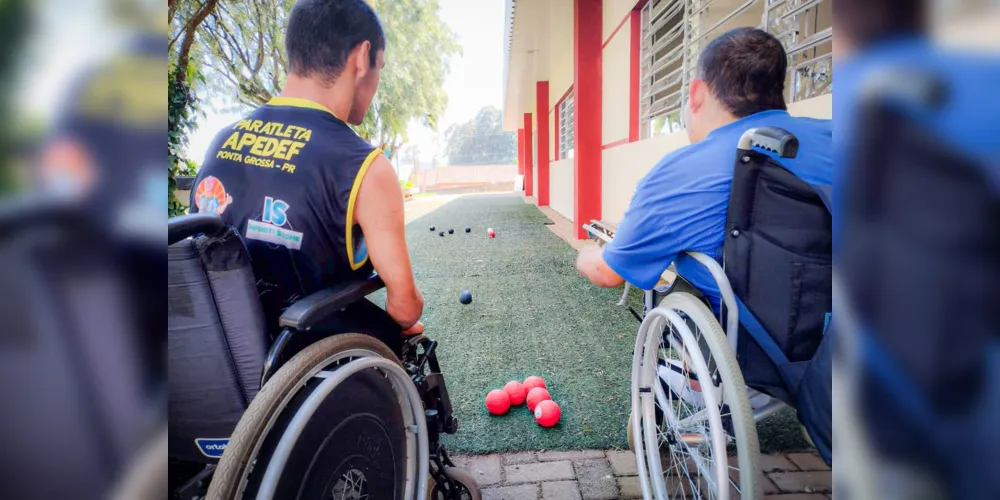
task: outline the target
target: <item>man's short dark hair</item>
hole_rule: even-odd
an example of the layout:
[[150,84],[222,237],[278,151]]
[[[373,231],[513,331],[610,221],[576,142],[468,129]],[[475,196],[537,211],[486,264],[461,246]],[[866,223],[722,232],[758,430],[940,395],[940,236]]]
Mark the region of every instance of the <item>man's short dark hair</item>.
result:
[[290,73],[302,76],[310,76],[317,74],[330,81],[335,80],[342,72],[349,54],[354,48],[365,41],[371,42],[369,64],[375,66],[377,51],[385,49],[385,37],[381,23],[374,9],[363,0],[298,0],[291,12],[286,30],[285,43]]
[[715,97],[719,99],[728,111],[739,118],[763,111],[777,109],[785,110],[784,89],[787,66],[787,55],[780,41],[765,31],[754,28],[737,28],[724,33],[710,42],[702,51],[699,57],[697,70],[698,78],[704,80]]

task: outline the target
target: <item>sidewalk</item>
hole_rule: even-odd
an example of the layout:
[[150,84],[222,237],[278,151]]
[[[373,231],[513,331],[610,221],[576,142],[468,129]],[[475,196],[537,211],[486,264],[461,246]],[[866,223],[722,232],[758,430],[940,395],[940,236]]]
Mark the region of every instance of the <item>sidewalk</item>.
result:
[[[483,491],[483,500],[571,500],[626,499],[641,498],[634,454],[628,451],[604,450],[583,450],[563,452],[531,452],[453,457],[454,462],[474,475]],[[819,456],[811,453],[761,455],[765,498],[777,500],[821,500],[831,498],[832,473]]]

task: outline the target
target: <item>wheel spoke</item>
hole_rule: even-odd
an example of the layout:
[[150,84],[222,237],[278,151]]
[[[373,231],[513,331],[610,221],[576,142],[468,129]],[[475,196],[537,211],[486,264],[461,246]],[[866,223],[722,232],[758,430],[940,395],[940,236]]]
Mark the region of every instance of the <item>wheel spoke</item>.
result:
[[[684,344],[675,324],[667,320],[659,345],[656,383],[654,387],[654,401],[657,417],[663,419],[655,427],[660,450],[667,451],[667,458],[660,452],[661,462],[669,457],[671,462],[668,467],[660,469],[665,477],[669,497],[717,498],[721,487],[740,492],[731,474],[727,474],[728,484],[718,484],[717,468],[725,464],[726,470],[739,470],[728,463],[728,456],[714,457],[712,439],[722,439],[727,446],[736,442],[731,429],[732,414],[717,363],[711,351],[707,348],[703,333],[685,314],[684,318],[696,341],[692,347]],[[707,407],[701,391],[714,391],[719,405],[716,413]],[[722,436],[710,436],[709,421],[713,418],[722,418]],[[699,356],[712,373],[695,373],[695,356]],[[672,371],[666,381],[658,370],[664,367]],[[685,481],[689,491],[685,491]]]

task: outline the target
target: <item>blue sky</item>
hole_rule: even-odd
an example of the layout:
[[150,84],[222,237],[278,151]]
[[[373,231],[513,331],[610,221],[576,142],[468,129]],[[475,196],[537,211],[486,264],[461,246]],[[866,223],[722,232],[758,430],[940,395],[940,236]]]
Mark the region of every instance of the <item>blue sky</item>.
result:
[[[440,17],[456,34],[463,51],[461,55],[452,60],[450,74],[445,78],[444,88],[449,97],[447,109],[439,124],[439,131],[443,132],[448,126],[471,119],[481,107],[491,104],[499,108],[502,103],[504,0],[441,0]],[[237,119],[238,115],[227,113],[210,113],[199,122],[199,129],[190,139],[188,151],[189,157],[200,163],[211,140],[217,131]],[[429,158],[437,146],[434,141],[434,132],[416,123],[411,123],[408,129],[410,144],[417,145],[425,158]],[[406,177],[409,172],[402,168],[401,177]]]

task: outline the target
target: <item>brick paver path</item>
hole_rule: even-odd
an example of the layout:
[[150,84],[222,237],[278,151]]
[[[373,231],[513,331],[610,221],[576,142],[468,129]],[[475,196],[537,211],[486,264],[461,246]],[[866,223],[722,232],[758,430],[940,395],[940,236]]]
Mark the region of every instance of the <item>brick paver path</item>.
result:
[[[634,456],[630,451],[602,450],[581,450],[583,451],[533,452],[453,457],[454,462],[474,475],[483,491],[483,500],[601,500],[641,498]],[[832,487],[831,469],[814,453],[767,454],[761,457],[765,498],[776,500],[821,500],[830,498]]]

